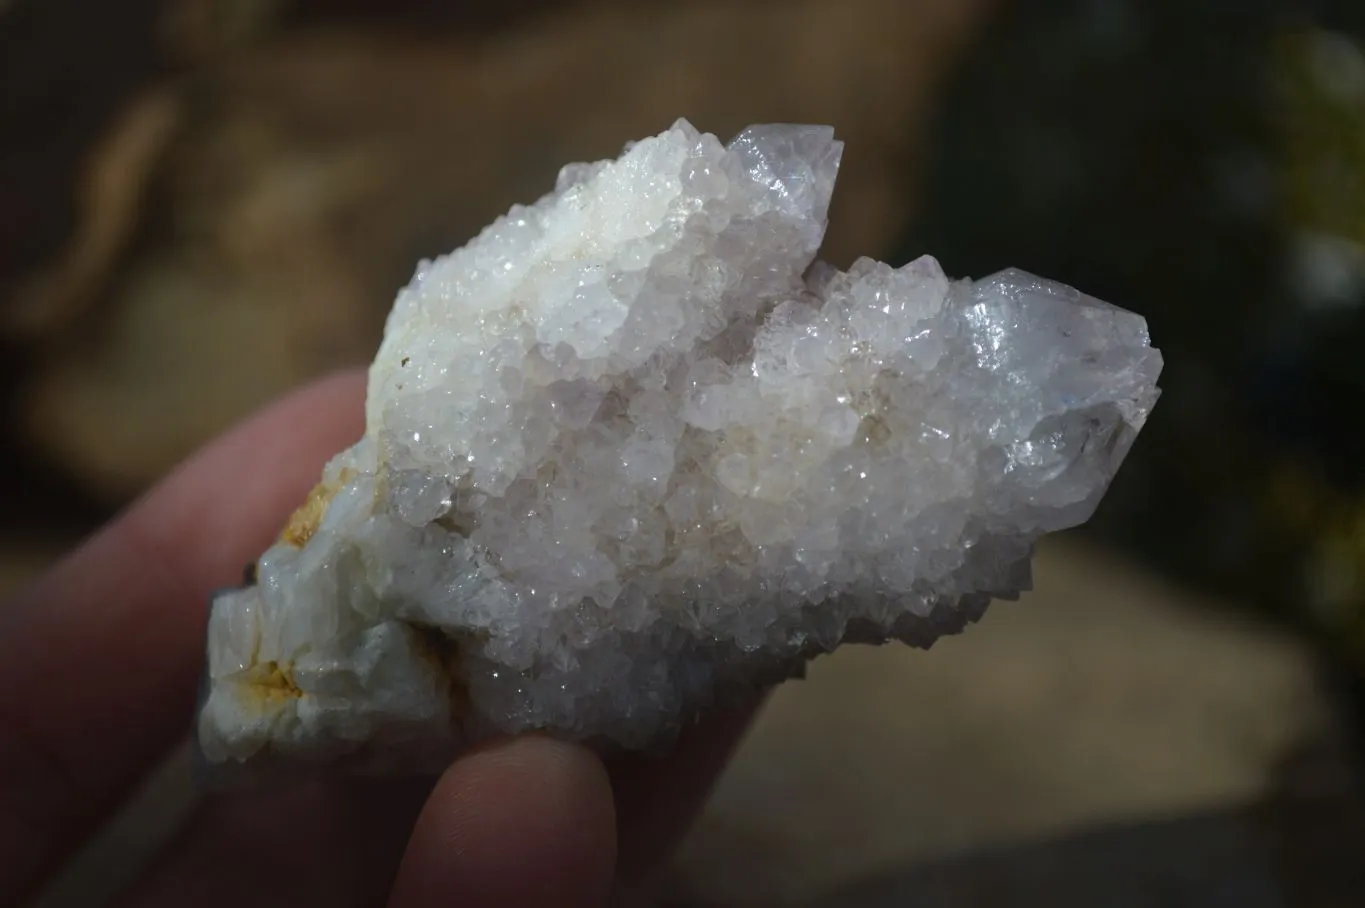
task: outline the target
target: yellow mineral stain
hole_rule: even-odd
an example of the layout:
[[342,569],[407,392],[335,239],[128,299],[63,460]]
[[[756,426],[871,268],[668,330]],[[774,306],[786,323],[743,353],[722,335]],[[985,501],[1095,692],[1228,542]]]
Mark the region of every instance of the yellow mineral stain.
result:
[[314,535],[330,503],[342,486],[354,476],[354,471],[344,469],[335,482],[321,482],[310,491],[305,501],[291,516],[280,536],[280,541],[297,548],[302,548]]
[[264,710],[304,696],[292,675],[292,664],[269,661],[252,666],[241,680],[241,692],[245,700]]

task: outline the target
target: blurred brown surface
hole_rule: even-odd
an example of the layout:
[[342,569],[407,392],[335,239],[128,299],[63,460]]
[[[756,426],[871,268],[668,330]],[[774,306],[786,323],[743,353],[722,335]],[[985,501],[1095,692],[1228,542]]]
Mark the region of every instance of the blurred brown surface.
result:
[[[214,433],[296,383],[370,358],[392,299],[419,259],[451,250],[514,202],[532,200],[548,189],[562,163],[617,154],[626,140],[658,132],[680,115],[724,136],[758,120],[833,122],[849,145],[826,255],[845,264],[858,254],[884,254],[910,216],[920,133],[937,82],[986,4],[980,0],[883,0],[756,2],[587,6],[581,10],[526,19],[517,29],[404,31],[390,28],[289,23],[241,31],[249,36],[179,76],[157,79],[118,110],[88,157],[78,222],[55,259],[25,277],[5,309],[7,333],[35,353],[19,402],[24,439],[106,502],[125,500]],[[185,23],[181,16],[181,45],[212,45]]]
[[31,543],[17,543],[12,541],[0,547],[0,600],[16,591],[49,565],[59,555],[60,549],[58,544],[44,546]]
[[[1349,829],[1365,835],[1365,805],[1341,721],[1308,650],[1220,605],[1184,593],[1122,559],[1056,539],[1039,553],[1035,589],[1019,603],[995,603],[981,624],[925,653],[900,647],[848,648],[813,664],[808,680],[779,688],[681,855],[680,872],[701,903],[715,905],[793,905],[848,891],[847,904],[1043,905],[1332,904],[1281,900],[1305,869],[1291,865],[1286,842],[1266,839],[1274,831],[1292,841],[1312,828],[1268,827],[1260,813],[1306,774],[1288,775],[1291,762],[1313,753],[1312,792],[1295,792],[1313,804],[1333,804],[1340,841],[1324,843],[1312,873],[1358,876]],[[1118,847],[1128,862],[1172,875],[1165,898],[1125,901],[1137,879],[1114,878],[1108,896],[1071,897],[1094,868],[1088,855],[1063,850],[1058,866],[1020,884],[1020,892],[985,885],[1007,854],[1025,848],[1028,861],[1047,867],[1049,842],[1088,841],[1152,825],[1153,835],[1129,834]],[[1253,829],[1217,871],[1258,893],[1274,884],[1269,900],[1199,901],[1205,890],[1178,879],[1204,861],[1173,828],[1220,811],[1239,814],[1218,830]]]

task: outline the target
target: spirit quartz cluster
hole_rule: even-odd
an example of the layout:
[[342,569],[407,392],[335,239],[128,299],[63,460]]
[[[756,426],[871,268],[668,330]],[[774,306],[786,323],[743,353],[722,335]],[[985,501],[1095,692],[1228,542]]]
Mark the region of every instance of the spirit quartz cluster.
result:
[[991,598],[1012,598],[1029,586],[1031,549],[1038,536],[1088,519],[1155,403],[1161,360],[1139,316],[1014,269],[977,281],[950,281],[929,256],[897,268],[863,258],[846,273],[816,262],[843,147],[829,127],[776,125],[750,127],[727,145],[685,123],[629,147],[618,160],[565,167],[552,194],[499,219],[460,251],[423,264],[397,299],[369,377],[366,436],[334,459],[247,586],[215,597],[208,631],[207,674],[197,731],[204,760],[219,767],[343,765],[369,773],[432,768],[478,737],[536,729],[605,746],[655,747],[708,706],[802,672],[805,662],[844,643],[899,641],[925,647],[980,617]]

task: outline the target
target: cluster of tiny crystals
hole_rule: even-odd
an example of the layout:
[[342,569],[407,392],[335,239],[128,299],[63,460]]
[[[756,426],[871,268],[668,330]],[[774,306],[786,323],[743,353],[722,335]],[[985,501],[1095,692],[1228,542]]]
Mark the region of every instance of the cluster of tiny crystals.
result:
[[629,748],[652,747],[715,702],[797,673],[809,658],[849,641],[928,644],[978,618],[991,598],[1011,598],[1029,586],[1029,558],[1038,536],[1088,519],[1156,400],[1161,361],[1139,316],[1014,269],[979,281],[950,281],[929,256],[897,268],[864,258],[844,273],[816,261],[843,147],[828,127],[752,126],[727,145],[681,120],[664,134],[630,145],[618,160],[565,167],[551,195],[500,218],[464,248],[421,266],[397,299],[370,375],[364,440],[334,458],[296,528],[260,558],[253,585],[218,595],[212,611],[198,743],[210,764],[350,759],[379,772],[418,766],[484,735],[536,730]]

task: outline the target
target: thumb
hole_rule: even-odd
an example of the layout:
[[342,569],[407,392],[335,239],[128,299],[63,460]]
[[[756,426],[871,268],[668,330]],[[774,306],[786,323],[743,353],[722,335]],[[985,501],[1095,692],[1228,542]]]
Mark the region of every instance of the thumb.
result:
[[616,825],[611,787],[600,759],[582,747],[536,736],[500,741],[464,756],[447,769],[424,806],[406,850],[389,903],[390,908],[425,908],[459,905],[463,908],[534,905],[549,908],[605,905],[612,886],[616,853]]

